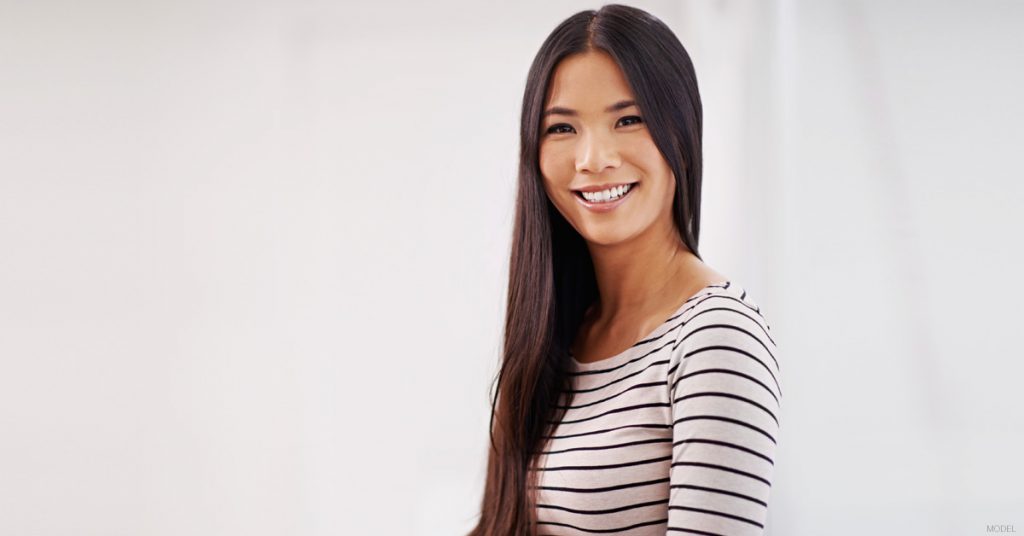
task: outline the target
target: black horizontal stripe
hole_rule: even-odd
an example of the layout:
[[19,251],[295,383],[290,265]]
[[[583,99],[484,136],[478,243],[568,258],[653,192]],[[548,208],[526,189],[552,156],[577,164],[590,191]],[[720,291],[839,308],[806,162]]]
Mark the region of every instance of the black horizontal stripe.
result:
[[767,504],[766,502],[756,498],[742,494],[725,490],[714,488],[691,485],[679,484],[681,485],[671,485],[670,488],[681,489],[691,489],[722,494],[744,499],[761,505],[767,508]]
[[657,382],[652,382],[636,384],[632,386],[606,398],[585,404],[570,406],[555,405],[555,409],[576,409],[583,408],[609,401],[630,391],[636,389],[650,387],[663,387],[664,383],[659,381]]
[[[608,383],[596,387],[584,389],[570,389],[563,392],[570,393],[587,393],[601,390],[643,373],[655,366],[666,365],[670,362],[667,358],[663,360],[653,361],[642,368],[631,373],[615,379]],[[652,354],[664,348],[673,344],[674,342],[670,341],[651,353]],[[638,359],[648,356],[646,355]]]
[[727,299],[733,301],[754,312],[761,316],[758,308],[752,306],[748,303],[729,294],[714,293],[710,293],[703,296],[693,307],[695,307],[710,299],[716,298]]
[[582,471],[601,470],[611,469],[643,465],[671,460],[672,456],[661,457],[614,464],[599,465],[565,466],[545,467],[536,469],[539,471],[547,471],[578,470]]
[[780,396],[782,396],[782,392],[777,379],[775,375],[766,363],[748,351],[730,346],[720,345],[713,345],[709,346],[703,347],[688,352],[682,356],[682,360],[704,352],[716,350],[724,350],[738,353],[745,355],[759,364],[767,371],[772,378],[775,384]]
[[727,311],[745,317],[755,324],[772,344],[774,347],[776,345],[770,334],[770,327],[762,315],[752,316],[741,310],[730,307],[722,307],[712,307],[701,310],[690,317],[686,322],[687,324],[702,315],[716,311]]
[[708,439],[685,439],[683,440],[675,441],[672,447],[685,443],[692,443],[711,444],[740,450],[756,456],[765,460],[774,465],[773,461],[771,458],[752,449],[728,442]]
[[[577,376],[598,375],[613,372],[642,360],[648,356],[658,353],[662,349],[674,343],[674,339],[669,341],[645,353],[626,362],[611,368],[606,369],[579,371],[570,372],[568,376]],[[673,330],[669,330],[655,338],[650,340],[657,340],[663,338]]]
[[[561,421],[561,424],[572,424],[589,421],[613,414],[654,407],[670,407],[670,404],[666,402],[655,402],[657,403],[642,404],[612,409],[602,413],[580,419],[572,420],[565,420]],[[550,424],[556,424],[556,421],[550,421]]]
[[671,505],[667,508],[677,510],[692,511],[711,515],[715,515],[751,524],[763,528],[763,524],[753,520],[738,516],[714,510],[690,507],[678,505]]
[[556,525],[560,527],[566,527],[580,531],[593,533],[596,534],[602,534],[612,532],[620,532],[662,523],[668,523],[670,520],[656,520],[652,521],[647,521],[624,527],[617,527],[613,529],[586,529],[565,523],[561,523],[550,521],[544,521],[536,523],[539,525]]
[[[670,387],[673,393],[677,387],[678,383],[684,379],[692,377],[697,375],[709,373],[717,373],[730,374],[745,378],[761,386],[775,399],[777,404],[779,401],[777,395],[765,384],[756,378],[752,376],[731,369],[715,368],[699,370],[693,372],[687,373],[677,378]],[[669,370],[669,376],[671,377],[673,371]]]
[[541,454],[557,454],[576,451],[587,451],[606,450],[644,444],[671,442],[672,438],[666,437],[664,438],[656,438],[652,439],[635,441],[611,445],[606,445],[591,447],[576,447],[559,450],[545,451],[541,451]]
[[654,506],[663,506],[668,504],[668,499],[660,500],[634,504],[609,509],[595,510],[579,510],[556,505],[542,504],[537,504],[537,508],[543,508],[556,509],[572,513],[584,515],[598,515],[615,513],[643,507]]
[[699,415],[695,416],[691,416],[678,419],[673,422],[673,425],[678,424],[682,422],[694,420],[717,420],[743,426],[753,430],[767,437],[772,443],[776,443],[776,440],[769,433],[754,425],[739,420],[721,416],[703,415]]
[[632,525],[606,529],[589,529],[565,523],[550,521],[539,521],[538,524],[562,526],[589,533],[609,533],[625,531],[640,527],[658,524],[667,522],[667,519],[661,519],[638,523]]
[[768,414],[776,423],[778,425],[778,420],[775,414],[770,409],[755,401],[745,397],[729,393],[719,392],[701,392],[688,394],[674,399],[673,404],[677,403],[684,400],[708,396],[723,397],[742,401],[759,408]]
[[641,428],[664,429],[671,428],[671,425],[660,423],[653,423],[651,424],[636,424],[626,425],[586,432],[562,435],[547,436],[543,436],[544,439],[561,439],[579,437],[606,433],[629,428]]
[[752,320],[761,327],[763,323],[762,331],[764,331],[767,338],[775,346],[775,342],[770,335],[770,327],[763,315],[761,315],[760,310],[752,307],[747,303],[732,296],[721,294],[712,294],[705,297],[707,298],[701,301],[701,303],[712,298],[718,298],[732,301],[740,304],[748,310],[754,311],[755,315],[753,316],[743,313],[740,310],[729,307],[708,308],[694,314],[689,320],[695,318],[701,314],[714,310],[726,310],[738,313]]
[[540,486],[539,489],[546,490],[579,493],[599,493],[611,491],[616,491],[631,488],[666,483],[671,480],[668,478],[628,483],[612,486],[593,488],[578,488],[551,486]]
[[[624,376],[618,377],[602,385],[597,386],[584,389],[569,389],[564,391],[564,393],[592,393],[596,390],[600,390],[604,388],[627,380],[639,374],[642,374],[652,367],[669,364],[669,360],[665,360],[653,361],[644,366],[642,369],[636,370]],[[675,341],[671,340],[661,345],[644,355],[620,366],[620,367],[643,360],[646,357],[659,352],[666,346],[671,346]]]
[[669,526],[667,529],[668,532],[680,532],[688,534],[694,534],[702,536],[726,536],[719,533],[714,533],[700,530],[678,527]]
[[685,340],[704,330],[721,329],[729,329],[740,332],[748,336],[763,347],[778,368],[778,362],[768,346],[762,340],[752,333],[738,326],[730,324],[708,324],[689,331],[681,340]]
[[705,468],[719,470],[748,477],[759,481],[770,487],[771,485],[770,481],[755,474],[729,467],[720,465],[701,462],[675,462],[671,464],[672,467],[683,466],[688,466]]

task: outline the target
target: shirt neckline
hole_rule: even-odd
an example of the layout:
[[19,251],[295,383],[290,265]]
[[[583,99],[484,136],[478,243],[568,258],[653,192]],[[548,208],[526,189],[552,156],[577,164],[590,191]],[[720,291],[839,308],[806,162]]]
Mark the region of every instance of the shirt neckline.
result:
[[693,300],[710,294],[715,291],[705,292],[711,289],[726,289],[733,285],[729,279],[704,286],[685,300],[663,321],[649,333],[641,338],[628,348],[615,355],[595,361],[585,363],[576,360],[572,353],[571,348],[568,352],[570,363],[575,371],[591,371],[601,368],[613,367],[618,365],[633,356],[636,350],[646,341],[655,338],[665,325],[678,317],[690,304]]

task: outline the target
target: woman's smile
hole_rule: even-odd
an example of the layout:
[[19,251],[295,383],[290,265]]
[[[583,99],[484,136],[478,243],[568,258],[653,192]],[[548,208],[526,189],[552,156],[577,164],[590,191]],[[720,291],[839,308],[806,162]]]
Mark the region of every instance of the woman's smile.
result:
[[594,192],[579,190],[574,190],[574,196],[580,204],[589,210],[595,212],[602,213],[611,211],[621,205],[632,196],[633,192],[639,187],[639,183],[635,182]]

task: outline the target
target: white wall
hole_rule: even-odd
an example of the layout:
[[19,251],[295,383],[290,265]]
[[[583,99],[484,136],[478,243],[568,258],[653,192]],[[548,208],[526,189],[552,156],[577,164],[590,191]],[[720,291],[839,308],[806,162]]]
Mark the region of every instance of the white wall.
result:
[[[522,90],[529,63],[544,37],[566,16],[601,4],[570,2],[64,2],[0,3],[0,521],[0,533],[43,535],[457,534],[471,527],[483,482],[490,390],[500,344]],[[1024,494],[1019,485],[1024,418],[1017,390],[1023,367],[1015,336],[1021,316],[1021,168],[1024,5],[1012,2],[879,2],[781,0],[774,2],[637,2],[673,27],[694,58],[705,107],[705,197],[701,250],[709,264],[744,284],[763,308],[779,344],[786,393],[769,529],[777,535],[984,534],[988,524],[1024,524]]]

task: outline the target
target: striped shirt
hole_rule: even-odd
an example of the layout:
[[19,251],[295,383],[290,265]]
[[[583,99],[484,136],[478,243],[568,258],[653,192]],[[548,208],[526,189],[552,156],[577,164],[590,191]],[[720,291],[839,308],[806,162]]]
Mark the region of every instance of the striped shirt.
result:
[[[544,445],[537,462],[540,471],[537,495],[538,535],[624,534],[629,536],[679,534],[749,536],[764,534],[777,433],[781,392],[775,346],[767,322],[744,289],[729,280],[702,288],[651,333],[618,355],[586,364],[572,359],[571,381],[575,399]],[[564,392],[558,405],[566,406]]]

